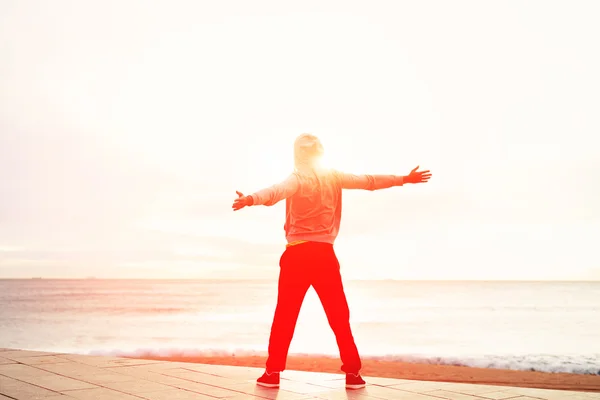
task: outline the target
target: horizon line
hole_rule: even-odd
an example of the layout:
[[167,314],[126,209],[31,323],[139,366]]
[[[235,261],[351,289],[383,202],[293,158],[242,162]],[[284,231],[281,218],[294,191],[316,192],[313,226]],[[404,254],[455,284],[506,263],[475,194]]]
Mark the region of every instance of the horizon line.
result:
[[[87,277],[64,277],[60,278],[54,277],[0,277],[0,281],[13,280],[91,280],[104,281],[108,280],[121,281],[148,280],[146,281],[273,281],[278,280],[275,278],[225,278],[221,277],[211,278],[109,278]],[[348,278],[344,281],[392,281],[415,282],[600,282],[600,278],[586,279],[417,279],[413,278],[409,279],[397,279],[393,278],[379,279],[350,279]]]

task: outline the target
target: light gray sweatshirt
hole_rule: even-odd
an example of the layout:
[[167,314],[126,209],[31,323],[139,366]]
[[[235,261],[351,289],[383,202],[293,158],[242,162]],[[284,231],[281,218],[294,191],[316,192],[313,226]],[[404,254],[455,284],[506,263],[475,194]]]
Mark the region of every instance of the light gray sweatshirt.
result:
[[300,241],[309,241],[324,242],[333,244],[339,232],[342,208],[342,189],[353,189],[376,190],[403,185],[403,177],[392,175],[355,175],[332,170],[306,170],[301,172],[297,171],[293,173],[284,181],[252,194],[254,205],[272,206],[284,199],[286,200],[286,221],[284,227],[288,243]]

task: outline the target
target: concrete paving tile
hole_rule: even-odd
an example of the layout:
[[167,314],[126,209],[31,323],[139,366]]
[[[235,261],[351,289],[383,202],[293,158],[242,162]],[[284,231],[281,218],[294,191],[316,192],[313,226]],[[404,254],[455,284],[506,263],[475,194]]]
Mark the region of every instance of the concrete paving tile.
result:
[[39,365],[35,366],[41,370],[53,373],[70,377],[76,377],[96,375],[109,374],[114,373],[94,366],[72,362],[66,362],[64,363],[47,364]]
[[[193,363],[175,362],[162,361],[156,363],[140,365],[137,367],[144,368],[151,371],[158,371],[166,369],[185,368],[189,366],[193,366]],[[113,367],[108,368],[119,368],[118,367],[111,366]]]
[[135,367],[123,367],[118,369],[109,369],[112,371],[118,370],[122,374],[128,375],[136,378],[150,381],[163,384],[170,386],[174,386],[186,381],[185,380],[169,376],[163,375],[159,373],[146,370]]
[[[187,368],[187,366],[184,366],[177,369],[184,371],[202,373],[207,375],[212,376],[227,378],[235,380],[240,380],[244,381],[251,380],[255,381],[263,373],[257,373],[254,371],[243,368],[237,368],[232,370],[220,369],[209,369]],[[151,370],[162,373],[167,373],[165,372],[161,372],[167,369],[163,368],[161,369]]]
[[[440,400],[440,398],[422,394],[415,393],[413,394],[407,394],[407,396],[406,397],[402,397],[401,400]],[[476,397],[472,397],[473,400],[480,400],[482,399]]]
[[[549,400],[545,397],[537,397],[525,396],[521,396],[519,397],[515,397],[515,399],[513,400]],[[565,400],[580,400],[576,398],[578,397],[572,397],[578,395],[572,395],[568,394],[570,395],[565,395],[562,397],[560,397],[560,399]],[[550,399],[553,400],[555,399]]]
[[335,391],[331,391],[333,392],[328,392],[316,395],[318,399],[327,400],[380,400],[380,398],[376,397],[369,396],[364,393],[358,393],[354,391],[353,392]]
[[280,390],[278,393],[274,394],[269,393],[265,394],[259,393],[255,393],[254,396],[271,400],[299,400],[316,399],[320,398],[310,395],[301,394]]
[[[176,363],[166,363],[168,364],[177,365],[177,368],[190,370],[215,374],[216,371],[221,371],[219,372],[227,371],[227,368],[224,368],[224,366],[218,365],[213,366],[213,365],[193,363],[184,363],[178,362]],[[155,368],[152,366],[148,368]]]
[[140,396],[148,400],[191,400],[210,399],[214,400],[214,397],[192,392],[181,390],[170,390],[168,391],[161,391],[141,394]]
[[250,369],[256,369],[252,367],[238,366],[233,366],[217,364],[206,364],[202,363],[184,362],[176,362],[175,364],[181,365],[179,367],[185,368],[203,370],[221,370],[225,371],[227,370]]
[[58,395],[58,393],[35,385],[0,375],[0,393],[6,396],[9,396],[14,399],[21,400],[26,400],[38,398],[43,398],[54,395]]
[[381,397],[372,396],[365,392],[364,389],[358,390],[352,390],[352,391],[343,389],[345,390],[333,390],[321,393],[312,394],[319,399],[326,400],[381,400]]
[[443,390],[435,390],[427,393],[428,395],[450,400],[482,400],[482,398],[467,394],[460,393],[450,392]]
[[189,383],[195,383],[188,380],[183,379],[175,377],[167,376],[159,374],[150,375],[144,379],[159,383],[175,388],[181,388],[185,386],[189,386]]
[[415,400],[420,399],[433,400],[436,398],[434,397],[423,394],[421,394],[414,392],[403,391],[387,387],[372,385],[365,388],[357,390],[369,396],[375,397],[383,399],[393,399],[398,400],[413,399]]
[[[149,381],[167,386],[170,389],[181,389],[201,393],[208,393],[213,396],[220,397],[232,396],[238,394],[233,387],[240,383],[239,381],[225,381],[231,385],[223,384],[223,378],[208,375],[197,372],[189,372],[194,375],[189,380],[185,377],[179,377],[164,375],[156,372],[146,371],[136,367],[126,367],[123,373],[131,374],[130,376],[135,377],[139,380]],[[203,380],[198,377],[204,375]],[[248,383],[244,381],[242,384]],[[231,384],[233,382],[236,384]]]
[[417,393],[425,393],[430,391],[452,386],[452,384],[440,382],[426,381],[406,381],[402,383],[397,385],[387,385],[384,387],[392,388],[405,391]]
[[13,360],[17,358],[31,357],[46,356],[54,356],[60,353],[45,352],[37,351],[15,350],[10,350],[2,352],[2,357]]
[[[257,373],[253,371],[236,370],[228,374],[226,371],[217,371],[213,373],[209,372],[203,372],[209,374],[213,374],[217,376],[224,377],[237,380],[250,380],[254,381],[261,376],[263,372]],[[201,370],[197,372],[202,372]]]
[[572,394],[572,396],[574,396],[578,398],[577,400],[579,400],[579,396],[581,399],[590,400],[594,400],[597,398],[595,397],[588,396],[591,394],[600,394],[600,393],[581,392],[571,392]]
[[228,397],[224,400],[238,400],[255,399],[253,400],[260,399],[264,399],[261,397],[259,397],[247,394],[240,394],[230,397]]
[[[302,382],[309,383],[313,383],[324,381],[341,380],[345,380],[345,375],[340,374],[322,373],[315,372],[295,371],[285,371],[281,373],[281,378],[284,379]],[[261,369],[256,377],[257,379],[265,371]]]
[[47,396],[38,396],[16,397],[9,397],[2,395],[0,395],[0,400],[7,399],[13,400],[17,399],[22,400],[73,400],[73,399],[59,393],[56,393],[58,394]]
[[[568,397],[564,399],[567,400],[588,400],[591,398],[582,394],[573,394]],[[514,400],[518,399],[520,398],[517,398]]]
[[182,389],[215,397],[219,398],[223,398],[233,396],[233,395],[242,394],[234,388],[230,387],[229,388],[221,387],[217,385],[213,385],[196,382],[188,381],[183,380],[183,381],[177,384],[176,388]]
[[0,375],[2,375],[14,378],[23,380],[22,377],[43,376],[51,376],[53,373],[30,366],[16,363],[18,364],[6,364],[0,365]]
[[340,399],[347,400],[345,399],[358,400],[376,400],[380,399],[409,400],[439,400],[439,398],[424,395],[416,393],[404,392],[391,392],[383,391],[385,388],[378,387],[383,390],[375,392],[368,387],[364,389],[340,391],[333,391],[324,395],[317,395],[326,399],[336,400]]
[[165,361],[149,360],[143,360],[124,358],[109,356],[96,356],[73,354],[58,355],[58,357],[64,358],[79,363],[104,368],[111,367],[141,365],[151,365],[165,363],[169,363]]
[[[559,391],[546,389],[528,388],[515,388],[507,387],[504,391],[511,394],[517,394],[523,396],[527,396],[540,399],[549,400],[559,400],[566,399],[568,395],[576,394],[576,392],[568,391]],[[521,400],[521,398],[518,399]]]
[[224,373],[215,376],[219,376],[219,377],[232,379],[238,382],[256,382],[257,378],[261,376],[257,374],[239,371],[237,372],[233,372],[232,374],[228,375]]
[[281,380],[280,383],[280,388],[289,391],[297,393],[311,395],[317,393],[321,393],[333,390],[333,389],[322,385],[317,383],[313,384],[301,382]]
[[70,363],[70,361],[61,357],[53,356],[39,356],[35,357],[23,357],[15,358],[14,361],[24,364],[29,365],[49,364],[56,363]]
[[541,398],[537,397],[522,396],[517,398],[519,400],[541,400],[539,399]]
[[47,375],[43,376],[28,376],[19,378],[19,380],[54,391],[59,392],[66,390],[85,389],[98,387],[97,386],[71,378],[57,375]]
[[[319,400],[319,398],[317,397],[311,396],[307,396],[309,397],[303,397],[295,400]],[[228,400],[230,399],[225,399]]]
[[[288,382],[300,383],[317,386],[322,388],[326,388],[330,390],[345,390],[345,378],[340,380],[324,380],[320,381],[316,380],[312,382],[304,383],[306,382],[292,381]],[[286,385],[287,380],[282,378],[281,381],[281,386]]]
[[160,375],[159,373],[136,367],[119,367],[117,368],[104,368],[101,370],[133,376],[140,378],[143,378],[147,376]]
[[217,385],[229,385],[247,382],[243,379],[232,379],[224,377],[206,374],[206,373],[181,369],[169,369],[161,372],[161,374],[168,376],[189,380],[196,382],[212,384]]
[[480,396],[486,393],[496,392],[501,391],[506,391],[508,388],[504,386],[482,385],[478,384],[458,383],[453,383],[449,385],[446,385],[443,389],[448,391],[466,394],[478,395]]
[[103,374],[93,375],[83,375],[76,378],[79,380],[101,386],[105,386],[107,383],[126,382],[135,380],[135,378],[129,375],[112,373],[108,372]]
[[2,357],[0,357],[0,365],[7,364],[12,364],[16,363],[16,361],[7,359]]
[[158,383],[131,377],[132,380],[127,381],[123,382],[111,382],[105,383],[101,386],[111,389],[127,393],[134,394],[148,392],[170,390],[174,387]]
[[165,361],[150,360],[132,359],[123,358],[119,359],[107,361],[100,364],[98,364],[95,366],[106,368],[106,367],[125,366],[147,365],[160,364],[165,363]]
[[580,393],[586,396],[591,399],[600,399],[600,393],[586,392],[584,392]]
[[498,400],[513,399],[519,396],[513,393],[508,393],[504,391],[496,391],[492,392],[488,392],[479,394],[477,395],[485,399]]
[[140,398],[124,393],[105,388],[92,388],[94,389],[71,390],[67,391],[63,391],[63,394],[73,399],[84,400],[140,400]]
[[307,397],[314,397],[304,394],[292,392],[281,388],[277,389],[260,387],[253,382],[243,384],[235,385],[234,390],[238,392],[238,395],[243,393],[249,395],[268,399],[287,400],[299,400],[304,399]]
[[119,357],[107,356],[95,356],[76,354],[61,354],[56,356],[62,358],[67,359],[67,360],[89,365],[95,365],[105,363],[110,361],[119,360]]
[[[406,380],[389,378],[373,377],[363,376],[363,379],[368,383],[366,384],[371,384],[381,386],[392,386],[401,385],[409,383],[426,382],[424,381]],[[344,377],[340,378],[344,380]]]

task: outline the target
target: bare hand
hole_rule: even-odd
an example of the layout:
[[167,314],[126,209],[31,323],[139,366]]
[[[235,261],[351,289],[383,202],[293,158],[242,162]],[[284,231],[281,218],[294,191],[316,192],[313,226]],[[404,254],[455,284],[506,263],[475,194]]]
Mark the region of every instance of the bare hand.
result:
[[232,206],[233,210],[236,211],[241,209],[247,206],[252,205],[248,196],[244,196],[241,192],[237,191],[236,190],[236,194],[238,195],[238,198],[234,200],[234,202]]
[[428,181],[431,177],[431,174],[429,170],[418,172],[417,173],[417,169],[420,167],[418,165],[417,167],[413,169],[410,173],[410,174],[405,177],[405,182],[408,183],[424,183]]

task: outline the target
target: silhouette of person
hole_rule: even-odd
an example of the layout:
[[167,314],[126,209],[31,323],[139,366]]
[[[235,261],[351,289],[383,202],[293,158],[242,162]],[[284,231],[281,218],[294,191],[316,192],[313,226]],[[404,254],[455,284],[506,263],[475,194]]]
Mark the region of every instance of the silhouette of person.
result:
[[279,387],[280,374],[285,368],[289,348],[303,300],[310,286],[314,288],[321,302],[338,344],[342,365],[341,370],[346,373],[346,388],[357,389],[365,386],[365,382],[360,375],[361,361],[350,326],[349,310],[340,273],[340,266],[333,247],[340,226],[342,207],[342,189],[378,190],[406,184],[427,182],[431,176],[430,170],[418,172],[418,166],[406,176],[384,175],[355,175],[321,167],[319,162],[324,152],[320,139],[311,134],[301,134],[294,142],[294,172],[284,181],[247,196],[238,191],[232,207],[236,211],[248,206],[272,206],[282,200],[286,199],[286,218],[284,228],[288,244],[279,261],[280,268],[277,303],[271,328],[265,373],[256,381],[258,385],[269,387]]

